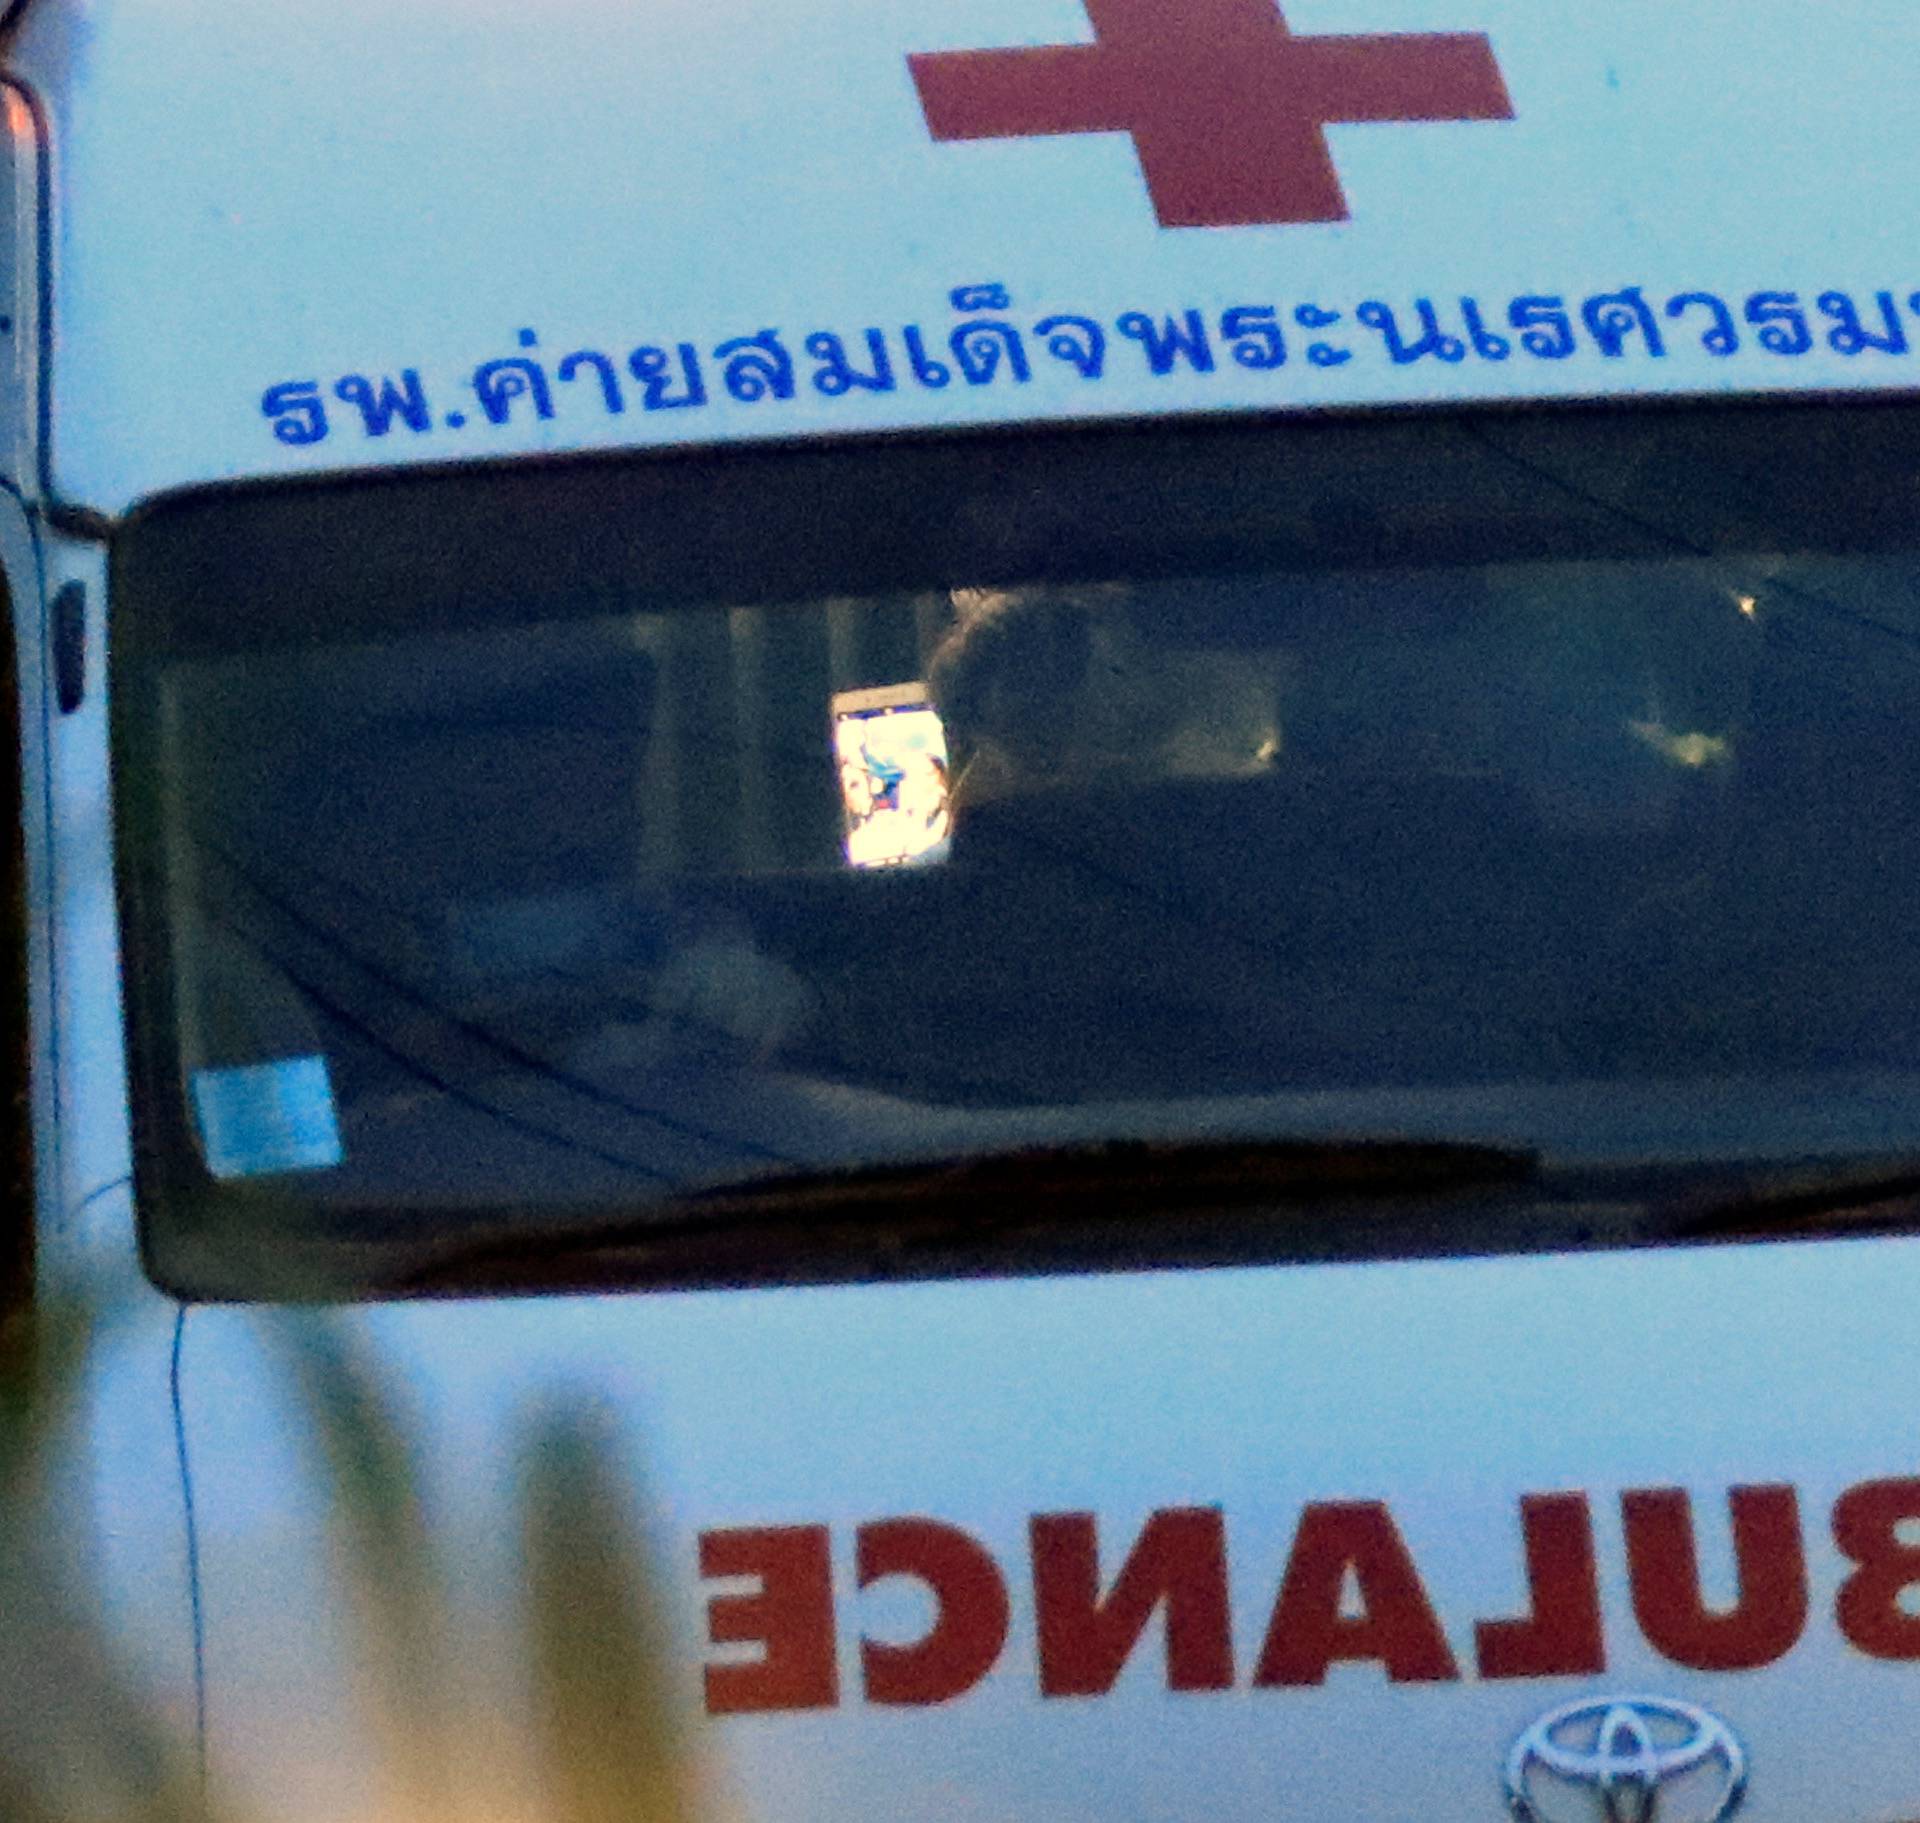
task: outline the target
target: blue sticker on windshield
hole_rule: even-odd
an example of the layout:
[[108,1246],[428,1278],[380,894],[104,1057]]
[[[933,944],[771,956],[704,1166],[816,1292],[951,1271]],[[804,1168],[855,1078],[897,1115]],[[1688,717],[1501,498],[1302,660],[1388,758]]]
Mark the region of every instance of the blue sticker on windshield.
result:
[[217,1179],[336,1166],[342,1161],[342,1150],[333,1095],[324,1057],[315,1055],[250,1066],[206,1069],[193,1073],[193,1098],[207,1167]]

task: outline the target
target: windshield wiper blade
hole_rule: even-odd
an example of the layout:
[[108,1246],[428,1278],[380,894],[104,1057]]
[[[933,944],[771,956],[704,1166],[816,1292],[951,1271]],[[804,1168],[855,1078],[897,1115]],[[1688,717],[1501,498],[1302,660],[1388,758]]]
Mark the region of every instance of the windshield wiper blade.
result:
[[1049,1230],[1128,1230],[1210,1210],[1324,1211],[1340,1204],[1425,1203],[1450,1193],[1522,1185],[1538,1178],[1540,1156],[1531,1150],[1470,1142],[1362,1138],[1325,1140],[1110,1141],[1029,1147],[851,1169],[783,1173],[685,1193],[636,1211],[545,1230],[522,1224],[419,1254],[383,1287],[390,1294],[586,1285],[630,1278],[690,1284],[777,1282],[850,1261],[880,1266],[941,1249],[957,1251]]
[[1689,1214],[1660,1225],[1660,1239],[1676,1241],[1814,1237],[1920,1228],[1920,1155],[1903,1155],[1769,1168],[1732,1191],[1724,1188]]

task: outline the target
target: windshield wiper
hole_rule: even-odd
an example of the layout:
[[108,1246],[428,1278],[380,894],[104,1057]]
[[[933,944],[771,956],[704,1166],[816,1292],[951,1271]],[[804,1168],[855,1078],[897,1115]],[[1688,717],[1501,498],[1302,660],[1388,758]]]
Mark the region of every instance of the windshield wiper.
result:
[[1273,1211],[1288,1219],[1342,1205],[1428,1205],[1447,1194],[1529,1184],[1538,1176],[1540,1157],[1530,1150],[1464,1142],[1365,1138],[1340,1140],[1110,1141],[1030,1147],[852,1169],[784,1173],[686,1193],[633,1212],[548,1229],[519,1224],[418,1254],[382,1287],[390,1294],[583,1287],[628,1281],[712,1285],[893,1274],[938,1252],[979,1262],[982,1248],[1030,1247],[1036,1236],[1099,1235],[1109,1254],[1125,1256],[1124,1234],[1216,1212]]
[[1889,1157],[1768,1167],[1734,1188],[1722,1182],[1689,1213],[1660,1224],[1659,1238],[1672,1241],[1818,1237],[1920,1228],[1920,1155],[1900,1154]]

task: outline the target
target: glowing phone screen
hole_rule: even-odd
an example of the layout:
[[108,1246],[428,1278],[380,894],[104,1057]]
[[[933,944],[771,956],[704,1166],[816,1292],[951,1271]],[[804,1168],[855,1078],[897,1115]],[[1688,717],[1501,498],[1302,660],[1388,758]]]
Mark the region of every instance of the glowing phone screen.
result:
[[950,828],[948,754],[943,725],[918,684],[842,693],[833,702],[833,736],[845,821],[844,851],[849,865],[862,868],[944,860]]

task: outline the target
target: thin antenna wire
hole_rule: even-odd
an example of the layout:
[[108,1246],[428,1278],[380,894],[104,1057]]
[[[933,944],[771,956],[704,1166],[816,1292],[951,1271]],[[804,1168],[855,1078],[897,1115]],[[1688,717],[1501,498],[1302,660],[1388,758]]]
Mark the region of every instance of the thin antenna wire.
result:
[[196,1505],[183,1410],[182,1387],[182,1354],[188,1307],[183,1304],[178,1311],[172,1344],[170,1370],[170,1395],[177,1458],[183,1501],[192,1640],[196,1759],[201,1804],[204,1811],[208,1788],[208,1742],[204,1612]]
[[116,1191],[131,1186],[131,1173],[121,1175],[94,1188],[83,1196],[73,1209],[73,1214],[78,1215],[91,1208],[93,1204]]

